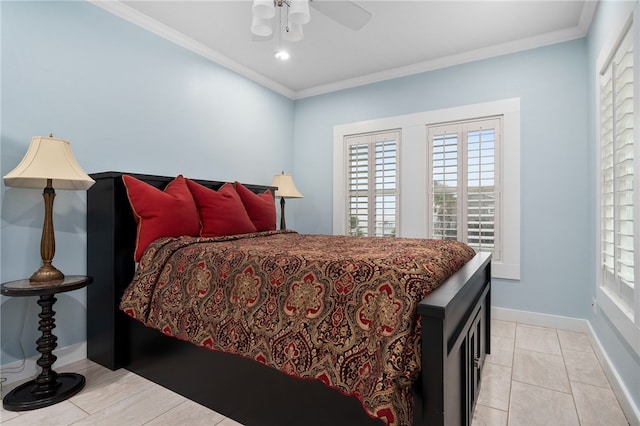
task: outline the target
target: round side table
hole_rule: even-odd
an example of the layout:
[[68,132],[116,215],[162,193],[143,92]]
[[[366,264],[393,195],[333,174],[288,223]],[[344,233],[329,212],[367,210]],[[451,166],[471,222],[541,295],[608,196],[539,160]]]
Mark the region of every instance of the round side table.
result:
[[66,276],[63,281],[51,282],[32,283],[27,279],[8,282],[1,284],[0,291],[2,295],[14,297],[39,296],[38,304],[41,308],[39,325],[38,329],[43,333],[37,341],[37,350],[41,355],[37,362],[42,369],[41,373],[34,379],[19,386],[7,394],[3,400],[3,408],[10,411],[26,411],[49,406],[65,400],[79,392],[86,385],[84,376],[74,373],[56,373],[51,367],[57,358],[52,352],[57,346],[57,338],[52,332],[55,326],[53,306],[56,301],[55,294],[79,289],[84,287],[93,281],[92,277],[86,276]]

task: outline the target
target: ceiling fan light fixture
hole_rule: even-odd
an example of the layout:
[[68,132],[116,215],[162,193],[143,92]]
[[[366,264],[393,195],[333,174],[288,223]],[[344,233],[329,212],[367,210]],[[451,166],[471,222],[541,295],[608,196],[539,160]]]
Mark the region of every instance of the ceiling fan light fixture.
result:
[[310,21],[309,0],[290,0],[289,5],[288,18],[290,23],[302,25],[302,24],[306,24]]
[[256,16],[253,16],[252,21],[251,29],[252,33],[258,36],[267,37],[272,35],[272,28],[271,21],[260,18]]
[[260,18],[264,20],[271,19],[275,16],[275,5],[273,0],[254,0],[252,8],[252,12],[254,16]]
[[280,49],[279,50],[275,52],[275,58],[281,61],[287,61],[290,57],[290,55],[286,50]]
[[[303,34],[302,25],[310,22],[310,0],[253,0],[252,9],[253,14],[252,19],[251,30],[254,35],[261,37],[268,37],[277,32],[279,41],[283,39],[289,42],[300,42],[303,38]],[[274,23],[270,22],[277,14],[277,21]],[[284,60],[289,59],[287,54],[287,58],[278,58]]]
[[288,41],[293,42],[297,42],[303,40],[303,35],[302,24],[297,24],[291,23],[286,27],[286,30],[283,34],[283,38]]

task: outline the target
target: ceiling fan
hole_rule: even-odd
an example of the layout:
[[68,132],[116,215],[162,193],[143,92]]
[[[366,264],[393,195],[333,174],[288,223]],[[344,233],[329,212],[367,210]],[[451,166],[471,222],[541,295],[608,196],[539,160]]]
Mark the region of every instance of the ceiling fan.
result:
[[311,0],[311,6],[315,9],[339,23],[355,31],[359,30],[366,25],[371,18],[372,14],[360,6],[348,0],[339,1],[331,0]]
[[299,41],[303,39],[302,26],[310,21],[309,5],[323,14],[348,28],[356,31],[361,29],[371,19],[372,14],[360,6],[348,0],[254,0],[252,8],[253,16],[251,28],[255,40],[270,40],[274,33],[274,26],[278,24],[278,30],[282,31],[283,39],[290,41]]

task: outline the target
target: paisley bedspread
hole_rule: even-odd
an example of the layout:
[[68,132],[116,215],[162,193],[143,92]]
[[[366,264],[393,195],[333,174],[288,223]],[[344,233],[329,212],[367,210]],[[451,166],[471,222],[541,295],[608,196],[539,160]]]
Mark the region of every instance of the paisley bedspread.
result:
[[128,315],[166,334],[210,349],[245,356],[296,377],[317,379],[345,394],[357,397],[369,415],[391,425],[411,424],[413,413],[410,386],[420,373],[420,322],[416,310],[417,304],[474,255],[472,248],[458,242],[399,238],[376,238],[297,234],[289,231],[272,231],[239,236],[210,238],[163,238],[153,243],[144,254],[132,282],[124,293],[120,306]]

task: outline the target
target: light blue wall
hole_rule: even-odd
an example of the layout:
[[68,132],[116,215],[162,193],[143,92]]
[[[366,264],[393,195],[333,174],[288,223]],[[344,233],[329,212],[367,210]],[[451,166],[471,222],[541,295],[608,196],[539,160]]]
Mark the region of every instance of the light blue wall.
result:
[[521,281],[495,280],[493,300],[495,306],[585,319],[589,314],[591,292],[588,262],[592,259],[590,249],[592,241],[588,211],[590,194],[588,162],[589,148],[587,141],[586,43],[583,39],[434,71],[297,101],[295,112],[295,180],[305,198],[297,201],[295,210],[297,230],[308,233],[332,233],[332,134],[334,125],[516,97],[521,100]]
[[[598,237],[595,213],[597,209],[597,183],[598,175],[596,171],[597,136],[596,123],[598,112],[596,105],[596,79],[597,73],[596,64],[602,48],[612,35],[621,32],[618,24],[621,19],[627,19],[630,8],[628,2],[614,1],[600,1],[599,5],[587,38],[588,59],[589,127],[589,162],[591,191],[589,211],[592,213],[590,217],[591,243],[590,250],[592,257],[588,265],[594,265],[596,261],[596,241]],[[633,399],[636,407],[640,410],[640,358],[614,327],[602,311],[597,315],[591,316],[590,320],[593,328],[627,389],[629,394]],[[590,291],[594,296],[596,283],[595,268],[591,268],[589,281],[592,286]],[[636,8],[640,7],[640,2],[636,1]]]
[[[112,170],[165,175],[183,174],[194,178],[242,181],[269,184],[274,173],[293,169],[293,101],[135,26],[87,2],[11,2],[1,1],[2,100],[0,146],[0,175],[4,175],[16,166],[25,153],[32,136],[53,134],[69,141],[80,164],[89,173]],[[6,187],[1,184],[1,282],[27,277],[40,266],[39,247],[43,216],[42,191]],[[53,209],[57,248],[54,265],[67,274],[86,273],[86,222],[85,192],[58,191]],[[24,299],[1,297],[2,366],[22,357],[18,343],[24,315],[25,321],[22,343],[27,356],[35,355],[38,307],[34,298]],[[56,310],[58,345],[62,347],[85,341],[85,289],[59,295]]]
[[[640,384],[631,382],[640,368],[640,363],[604,317],[591,317],[590,304],[594,290],[595,234],[595,143],[593,66],[618,2],[601,2],[588,38],[347,90],[293,102],[85,2],[4,2],[0,2],[2,30],[0,172],[3,176],[20,162],[31,136],[50,134],[70,140],[76,157],[87,172],[118,170],[170,175],[181,173],[191,177],[268,183],[275,170],[291,171],[304,198],[288,203],[289,219],[301,233],[332,233],[332,139],[333,125],[515,97],[521,97],[522,125],[521,216],[522,280],[494,282],[494,306],[589,319],[631,392],[638,397]],[[42,222],[42,199],[39,192],[1,187],[1,280],[6,281],[26,277],[39,266],[39,245]],[[59,190],[54,215],[58,250],[54,264],[71,275],[85,273],[85,194]],[[22,342],[29,357],[34,351],[37,306],[33,299],[24,300],[1,297],[2,365],[21,358],[17,340],[25,317]],[[85,294],[83,290],[61,295],[56,306],[60,348],[85,340]]]

